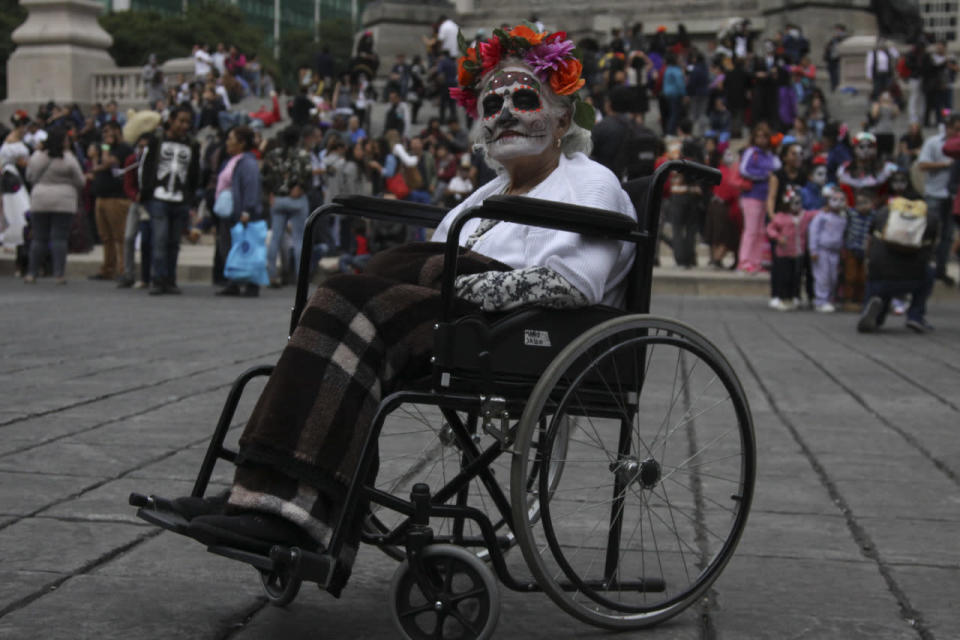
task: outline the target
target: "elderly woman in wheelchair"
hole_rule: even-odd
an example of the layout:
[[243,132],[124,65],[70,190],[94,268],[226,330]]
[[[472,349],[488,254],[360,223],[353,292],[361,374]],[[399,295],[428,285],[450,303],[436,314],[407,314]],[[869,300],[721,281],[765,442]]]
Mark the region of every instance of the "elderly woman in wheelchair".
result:
[[[302,276],[289,341],[275,366],[250,370],[234,385],[192,495],[174,500],[132,495],[142,518],[205,543],[211,551],[250,563],[260,571],[267,594],[275,604],[287,604],[305,579],[340,596],[360,541],[373,543],[401,562],[390,589],[394,620],[404,637],[489,638],[499,611],[497,576],[510,590],[547,592],[564,610],[589,623],[612,629],[644,627],[677,614],[705,593],[728,561],[743,529],[753,490],[754,442],[749,408],[736,376],[718,349],[687,325],[647,315],[659,193],[667,170],[625,192],[616,176],[588,158],[593,111],[574,96],[583,83],[573,45],[562,32],[549,34],[521,25],[464,50],[455,98],[478,115],[474,135],[500,174],[443,217],[433,210],[354,196],[314,212],[356,214],[437,226],[431,242],[409,244],[374,256],[363,274],[329,277],[303,306],[308,280]],[[221,446],[243,387],[257,375],[270,375],[234,453]],[[217,458],[237,463],[233,485],[224,495],[203,496]],[[518,544],[532,576],[516,578],[504,555]],[[713,179],[706,167],[676,164],[670,168]],[[410,415],[431,427],[414,431]],[[310,269],[306,250],[301,273]]]

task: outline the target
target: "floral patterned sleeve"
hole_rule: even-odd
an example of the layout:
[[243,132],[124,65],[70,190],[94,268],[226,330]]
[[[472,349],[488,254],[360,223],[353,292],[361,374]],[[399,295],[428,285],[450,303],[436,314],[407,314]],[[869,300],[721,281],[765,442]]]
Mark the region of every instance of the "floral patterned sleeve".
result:
[[456,296],[480,305],[483,311],[504,311],[528,304],[550,308],[572,308],[588,306],[589,302],[586,296],[563,277],[548,267],[534,266],[528,268],[504,272],[494,271],[458,276],[455,283]]
[[312,184],[313,171],[309,153],[301,149],[298,153],[296,159],[296,176],[295,183],[305,190],[309,190]]

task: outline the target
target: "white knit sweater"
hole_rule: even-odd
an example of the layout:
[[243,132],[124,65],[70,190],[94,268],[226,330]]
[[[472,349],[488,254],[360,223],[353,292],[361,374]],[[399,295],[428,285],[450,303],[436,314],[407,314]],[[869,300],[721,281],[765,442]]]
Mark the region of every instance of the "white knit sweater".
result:
[[[632,263],[635,248],[633,244],[587,237],[574,233],[504,222],[495,226],[478,240],[473,250],[517,269],[533,266],[546,266],[560,274],[584,294],[591,304],[602,303],[621,307],[624,299],[623,283]],[[609,169],[576,152],[572,157],[561,156],[558,167],[526,196],[618,212],[636,219],[635,209],[616,177]],[[501,175],[480,188],[445,216],[432,237],[432,241],[445,242],[452,221],[462,210],[480,204],[486,197],[502,193],[508,184],[508,176]],[[461,246],[480,223],[479,218],[466,222],[459,241]]]

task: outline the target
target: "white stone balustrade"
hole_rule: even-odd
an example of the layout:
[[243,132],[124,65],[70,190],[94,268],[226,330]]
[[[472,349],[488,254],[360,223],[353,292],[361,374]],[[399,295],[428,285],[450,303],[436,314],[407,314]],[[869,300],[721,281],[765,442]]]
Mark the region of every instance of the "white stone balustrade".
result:
[[142,69],[135,67],[129,67],[94,71],[91,77],[92,86],[91,93],[93,102],[107,103],[112,100],[125,106],[146,105],[147,101],[147,90],[142,78]]

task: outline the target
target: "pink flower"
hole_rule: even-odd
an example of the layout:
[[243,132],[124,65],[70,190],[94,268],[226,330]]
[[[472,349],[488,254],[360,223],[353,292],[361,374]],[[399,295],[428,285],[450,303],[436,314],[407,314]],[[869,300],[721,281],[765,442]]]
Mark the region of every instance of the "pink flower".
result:
[[480,42],[478,46],[480,59],[482,64],[482,75],[487,73],[493,69],[499,62],[502,56],[502,47],[498,37],[493,35],[489,40]]
[[460,106],[464,107],[470,117],[474,119],[478,118],[477,105],[477,94],[469,88],[451,87],[449,90],[449,94]]
[[536,72],[543,82],[547,81],[550,72],[556,70],[564,59],[569,57],[575,46],[574,41],[566,40],[562,42],[555,41],[542,43],[528,50],[524,58],[525,62]]

